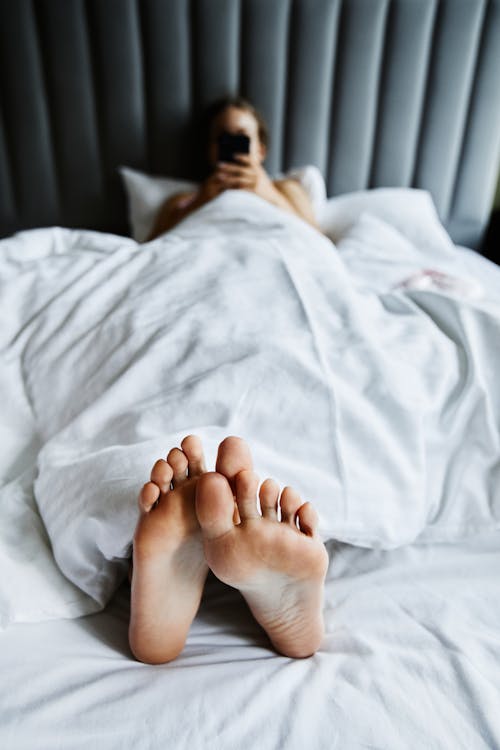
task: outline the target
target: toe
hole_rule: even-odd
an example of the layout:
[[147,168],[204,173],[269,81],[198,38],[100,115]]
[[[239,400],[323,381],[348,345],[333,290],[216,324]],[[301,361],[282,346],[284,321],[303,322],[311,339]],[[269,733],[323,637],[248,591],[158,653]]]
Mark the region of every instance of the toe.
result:
[[240,517],[242,522],[249,519],[260,517],[257,506],[257,492],[259,481],[257,474],[250,470],[244,470],[235,475],[235,483],[236,501]]
[[184,438],[181,443],[181,447],[188,460],[188,477],[198,476],[206,471],[205,460],[203,450],[202,443],[199,437],[194,435],[189,435]]
[[222,536],[234,529],[233,517],[234,507],[234,500],[232,491],[226,478],[222,475],[215,472],[205,472],[199,478],[196,485],[196,514],[205,539],[212,540]]
[[283,489],[280,500],[281,514],[281,521],[291,525],[296,526],[296,513],[303,502],[298,492],[291,487],[288,486]]
[[308,536],[315,536],[318,528],[318,517],[316,512],[312,505],[308,502],[306,502],[298,508],[297,514],[300,530]]
[[138,503],[140,511],[144,513],[148,513],[159,498],[160,496],[160,490],[156,483],[148,482],[143,487],[139,494]]
[[241,438],[233,436],[228,436],[219,445],[216,463],[216,471],[227,478],[234,492],[235,487],[234,483],[234,479],[237,473],[244,470],[252,470],[253,466],[252,457],[247,443]]
[[164,459],[159,459],[154,465],[151,474],[151,482],[157,485],[162,493],[165,493],[169,490],[173,475],[172,467]]
[[178,448],[172,448],[167,455],[167,461],[171,466],[173,473],[173,478],[172,482],[174,487],[175,487],[185,481],[187,477],[188,460],[183,451]]
[[259,493],[260,504],[263,517],[272,520],[277,520],[277,512],[280,486],[272,478],[267,478],[262,484]]

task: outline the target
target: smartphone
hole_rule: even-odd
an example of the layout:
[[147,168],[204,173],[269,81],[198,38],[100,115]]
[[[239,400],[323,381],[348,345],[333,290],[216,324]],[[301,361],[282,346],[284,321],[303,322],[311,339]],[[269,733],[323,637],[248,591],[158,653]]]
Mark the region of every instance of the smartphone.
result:
[[218,151],[217,161],[236,163],[235,154],[239,153],[248,154],[250,147],[250,139],[248,136],[241,134],[233,134],[224,131],[217,137]]

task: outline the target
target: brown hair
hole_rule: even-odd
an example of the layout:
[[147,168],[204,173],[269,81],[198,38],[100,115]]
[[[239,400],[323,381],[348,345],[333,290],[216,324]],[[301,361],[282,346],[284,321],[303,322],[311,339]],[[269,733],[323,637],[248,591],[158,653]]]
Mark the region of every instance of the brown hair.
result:
[[258,133],[260,142],[267,148],[269,144],[269,132],[267,124],[264,118],[258,110],[247,100],[241,96],[237,95],[229,95],[216,100],[206,109],[204,128],[206,143],[208,144],[213,123],[220,113],[230,107],[244,110],[253,115],[257,122],[258,126]]

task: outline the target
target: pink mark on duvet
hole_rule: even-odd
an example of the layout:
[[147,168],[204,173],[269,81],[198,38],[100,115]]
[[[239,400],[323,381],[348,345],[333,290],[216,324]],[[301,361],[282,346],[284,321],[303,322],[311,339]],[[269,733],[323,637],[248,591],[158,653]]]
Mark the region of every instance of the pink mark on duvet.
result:
[[474,279],[465,279],[457,277],[432,269],[423,269],[395,285],[395,288],[400,288],[424,290],[435,290],[453,294],[461,297],[472,298],[478,298],[482,296],[483,292],[481,285]]

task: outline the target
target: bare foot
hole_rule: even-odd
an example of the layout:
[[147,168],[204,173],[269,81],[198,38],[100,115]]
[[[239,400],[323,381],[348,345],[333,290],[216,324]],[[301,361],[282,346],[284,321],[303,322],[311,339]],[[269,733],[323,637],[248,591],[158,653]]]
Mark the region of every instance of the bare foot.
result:
[[[297,492],[286,486],[279,499],[279,487],[272,479],[265,479],[259,493],[262,515],[258,511],[257,502],[258,476],[253,472],[250,452],[245,442],[239,438],[229,436],[219,446],[216,472],[205,473],[199,478],[196,490],[196,513],[202,529],[205,557],[210,568],[220,580],[240,590],[259,624],[263,627],[277,651],[291,657],[308,657],[320,647],[324,631],[322,608],[324,581],[328,565],[328,554],[318,535],[316,513],[309,503],[303,503]],[[239,512],[240,524],[234,521],[234,499]],[[281,521],[278,521],[278,500],[281,508]]]
[[190,435],[181,442],[182,449],[174,448],[168,453],[167,462],[161,459],[156,462],[151,473],[151,481],[145,484],[139,496],[140,517],[135,531],[133,545],[133,570],[131,580],[131,613],[129,629],[129,643],[134,656],[141,661],[153,664],[163,663],[174,659],[183,649],[191,623],[199,607],[208,568],[204,555],[201,533],[195,510],[196,485],[205,468],[202,444],[198,437]]

